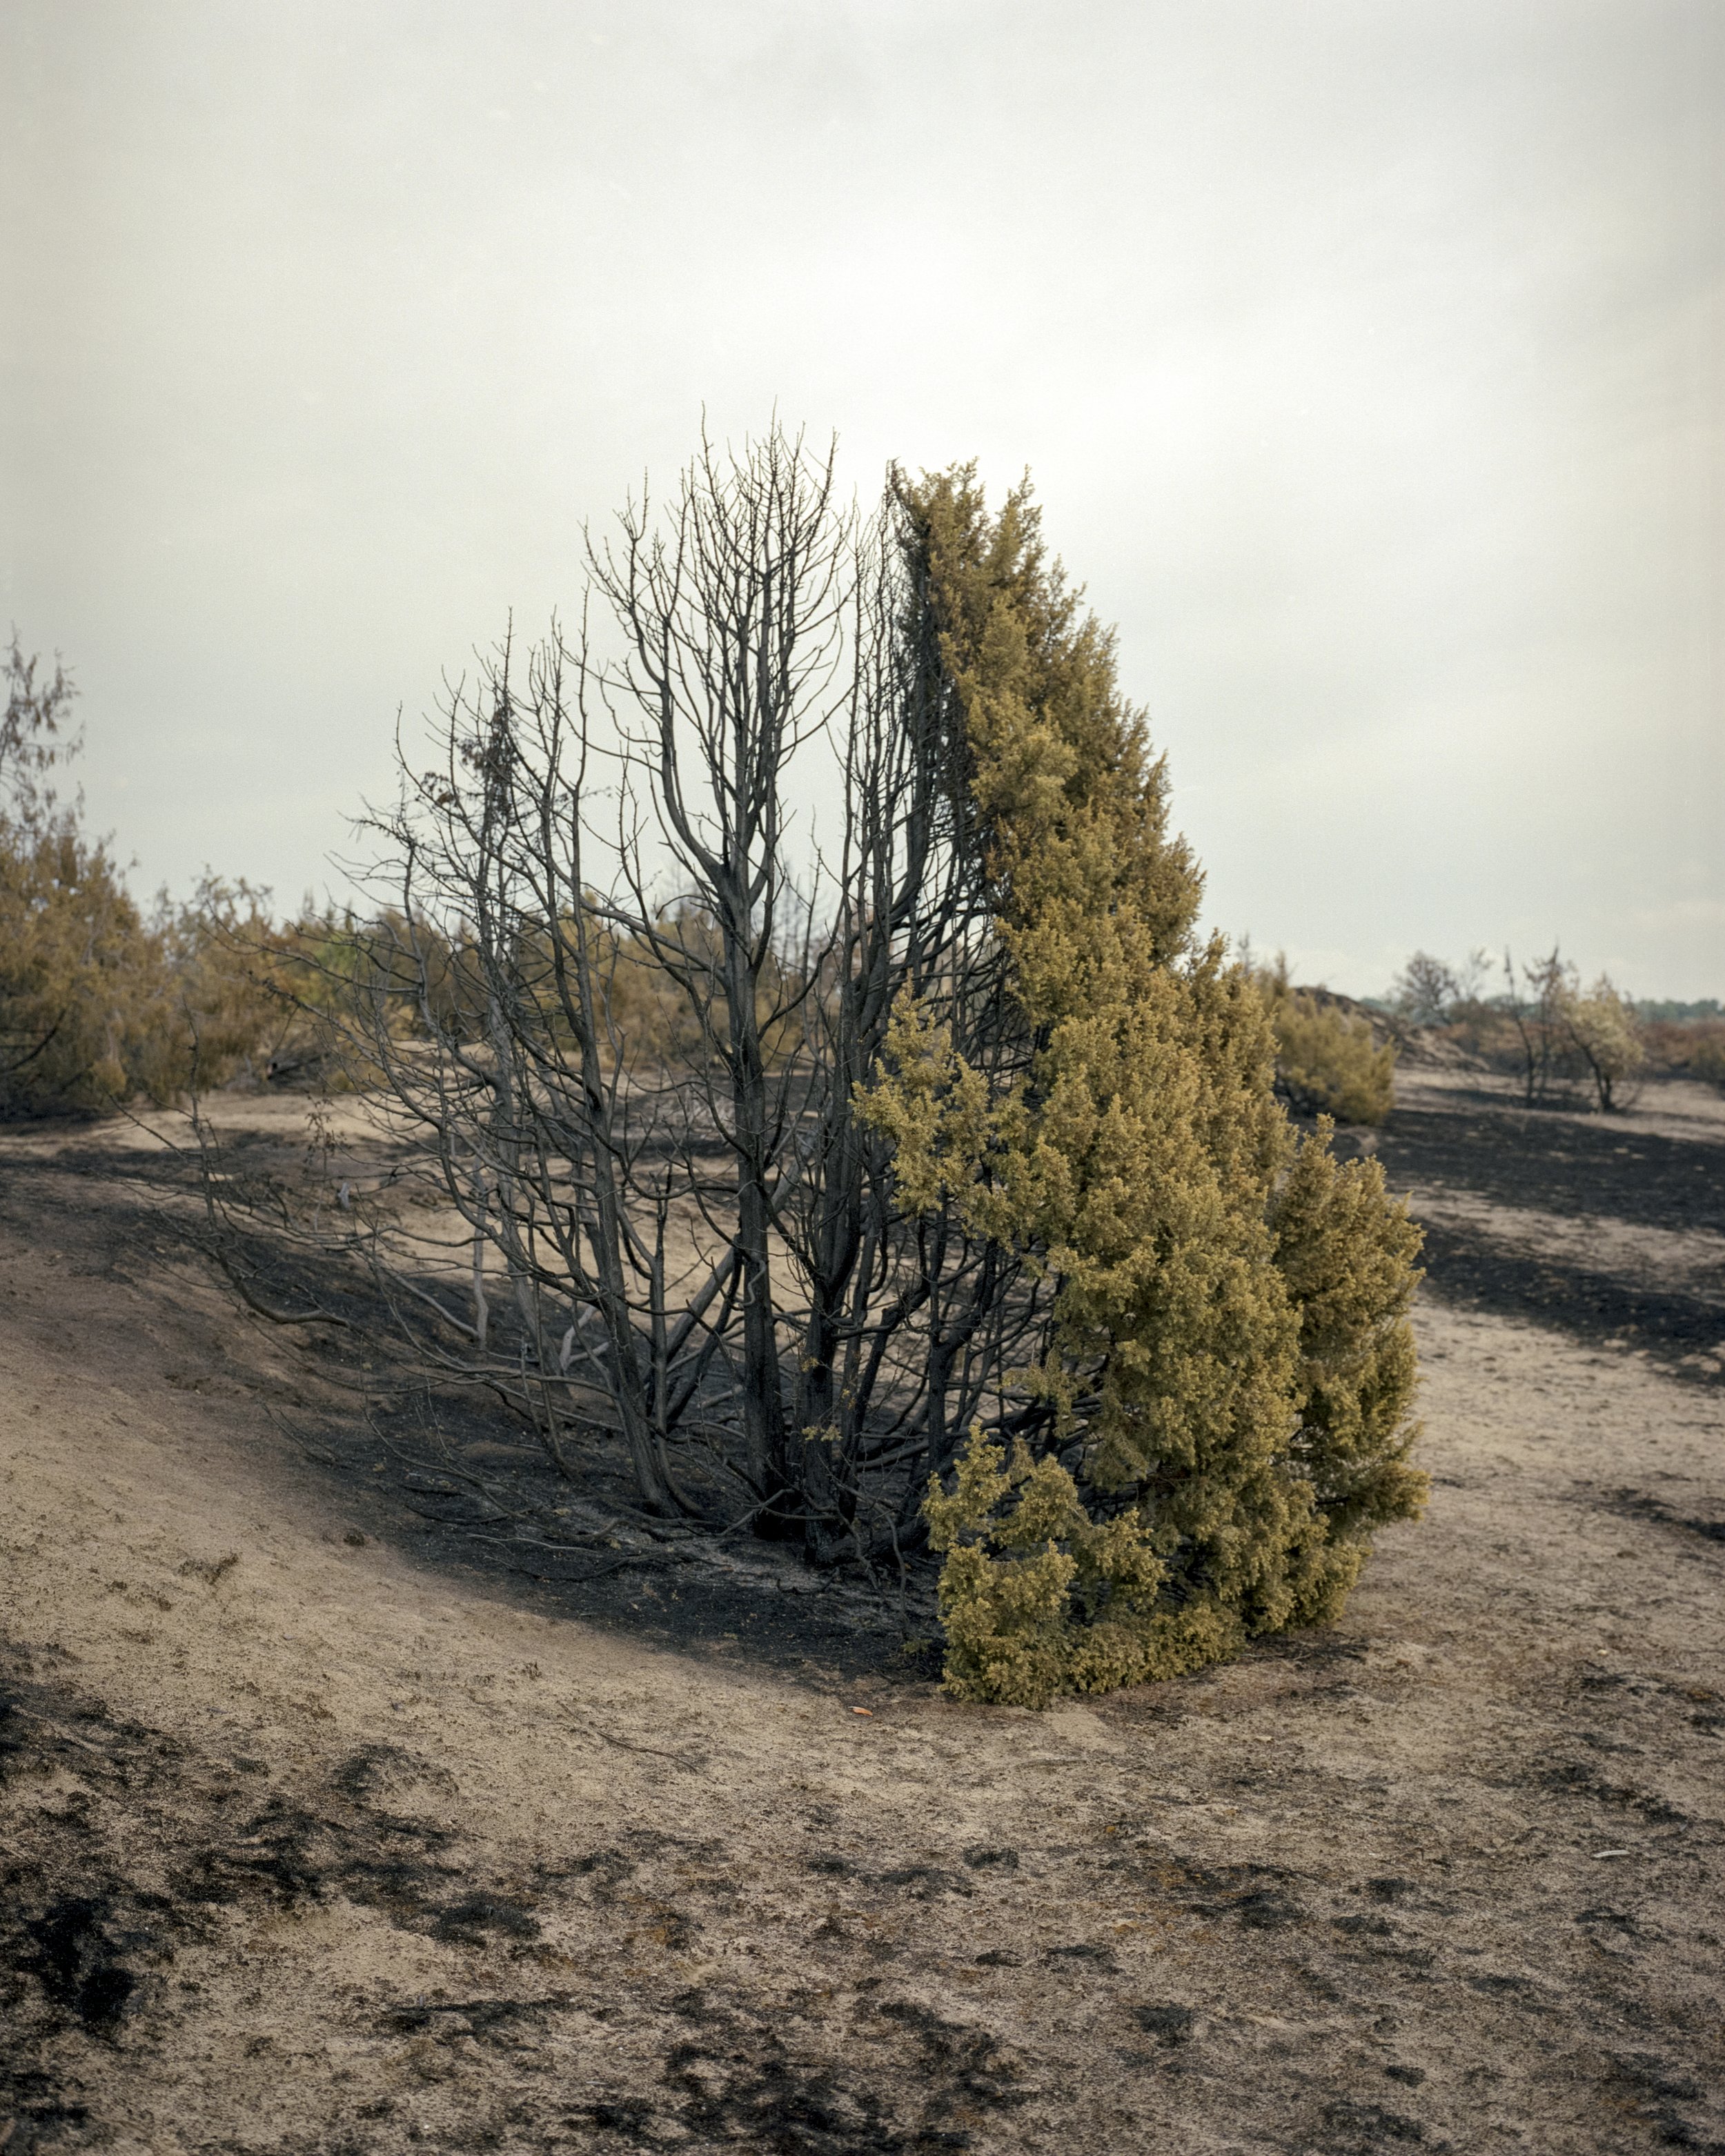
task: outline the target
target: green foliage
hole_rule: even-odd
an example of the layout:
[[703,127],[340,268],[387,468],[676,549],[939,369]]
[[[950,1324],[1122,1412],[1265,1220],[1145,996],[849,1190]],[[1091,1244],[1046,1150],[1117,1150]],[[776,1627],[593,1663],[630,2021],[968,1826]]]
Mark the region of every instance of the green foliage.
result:
[[1376,1047],[1369,1021],[1289,984],[1285,961],[1279,959],[1275,968],[1259,971],[1255,977],[1266,1003],[1276,1040],[1277,1084],[1286,1097],[1301,1112],[1327,1115],[1345,1122],[1376,1126],[1384,1122],[1393,1105],[1395,1051],[1393,1043]]
[[159,941],[143,923],[105,849],[84,839],[74,814],[51,810],[24,816],[0,816],[0,1113],[16,1116],[106,1107],[131,1091],[157,1051],[156,1009],[167,988],[167,972]]
[[974,1433],[951,1492],[935,1480],[924,1512],[942,1570],[947,1688],[962,1696],[1037,1704],[1058,1693],[1166,1676],[1235,1651],[1251,1635],[1333,1615],[1358,1573],[1370,1528],[1418,1510],[1424,1482],[1405,1463],[1414,1365],[1406,1316],[1416,1235],[1372,1169],[1338,1169],[1323,1135],[1297,1144],[1273,1093],[1274,1051],[1266,1005],[1247,973],[1192,934],[1201,884],[1185,844],[1167,832],[1165,773],[1117,685],[1111,643],[1043,556],[1035,513],[1021,490],[991,519],[968,470],[906,490],[921,534],[944,666],[963,713],[970,786],[1009,997],[1020,1017],[1026,1052],[1018,1070],[993,1080],[955,1052],[947,1029],[906,998],[860,1112],[893,1140],[902,1202],[924,1211],[944,1205],[1055,1286],[1053,1321],[1009,1449]]

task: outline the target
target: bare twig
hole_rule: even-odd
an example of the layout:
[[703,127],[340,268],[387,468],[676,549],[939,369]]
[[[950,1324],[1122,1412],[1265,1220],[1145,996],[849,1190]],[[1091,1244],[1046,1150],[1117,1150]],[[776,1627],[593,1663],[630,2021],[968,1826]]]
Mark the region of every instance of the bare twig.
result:
[[618,1736],[590,1720],[578,1717],[573,1710],[566,1708],[567,1716],[583,1732],[596,1736],[612,1747],[668,1760],[684,1772],[696,1773],[701,1771],[706,1763],[704,1759],[680,1753],[643,1744]]

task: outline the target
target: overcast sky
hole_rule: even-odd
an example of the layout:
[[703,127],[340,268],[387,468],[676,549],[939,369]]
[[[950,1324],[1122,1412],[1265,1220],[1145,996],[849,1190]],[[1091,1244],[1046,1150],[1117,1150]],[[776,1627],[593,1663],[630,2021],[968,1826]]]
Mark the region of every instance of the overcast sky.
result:
[[0,624],[74,663],[84,689],[86,797],[146,891],[214,869],[272,884],[284,902],[326,882],[362,796],[388,792],[394,713],[420,714],[473,644],[577,597],[580,525],[687,455],[701,421],[737,438],[779,414],[839,436],[846,476],[871,495],[889,456],[925,467],[974,454],[995,489],[1032,469],[1052,542],[1119,634],[1123,675],[1171,757],[1177,813],[1209,871],[1209,918],[1291,954],[1301,977],[1374,993],[1411,949],[1551,942],[1645,995],[1725,995],[1725,723],[1722,686],[1725,6],[1712,0],[8,0],[0,18],[6,266],[0,308]]

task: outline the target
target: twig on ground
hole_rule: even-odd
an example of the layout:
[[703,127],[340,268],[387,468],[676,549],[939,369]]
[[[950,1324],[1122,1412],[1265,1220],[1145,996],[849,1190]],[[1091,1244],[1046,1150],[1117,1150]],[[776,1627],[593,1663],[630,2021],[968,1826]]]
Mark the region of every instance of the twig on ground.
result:
[[577,1716],[573,1710],[565,1708],[568,1719],[584,1732],[598,1736],[601,1740],[616,1748],[669,1760],[683,1771],[695,1773],[701,1772],[705,1761],[684,1753],[642,1744],[619,1737],[596,1723]]
[[[521,1553],[534,1553],[542,1558],[584,1554],[578,1546],[527,1542],[516,1537],[506,1537],[481,1533],[473,1529],[455,1526],[452,1530],[470,1539]],[[622,1553],[613,1561],[580,1575],[560,1574],[560,1584],[581,1584],[624,1568],[645,1568],[668,1564],[676,1560],[651,1553]]]

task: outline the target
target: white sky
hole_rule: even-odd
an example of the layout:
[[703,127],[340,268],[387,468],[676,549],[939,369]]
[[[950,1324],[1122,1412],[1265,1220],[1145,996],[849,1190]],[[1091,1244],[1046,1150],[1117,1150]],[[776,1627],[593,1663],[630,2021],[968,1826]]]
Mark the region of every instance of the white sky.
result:
[[868,496],[888,456],[926,466],[975,454],[996,488],[1031,467],[1053,543],[1120,633],[1123,674],[1171,755],[1178,814],[1209,870],[1210,919],[1289,951],[1301,975],[1373,993],[1411,949],[1550,942],[1645,995],[1725,995],[1725,728],[1722,685],[1725,7],[1710,0],[10,0],[0,15],[0,165],[6,200],[0,337],[0,623],[74,662],[84,688],[88,803],[148,890],[213,868],[273,884],[285,903],[328,881],[362,795],[387,793],[395,710],[419,714],[473,644],[575,600],[581,521],[605,515],[644,470],[669,479],[701,424],[737,436],[780,415],[841,436],[845,472]]

